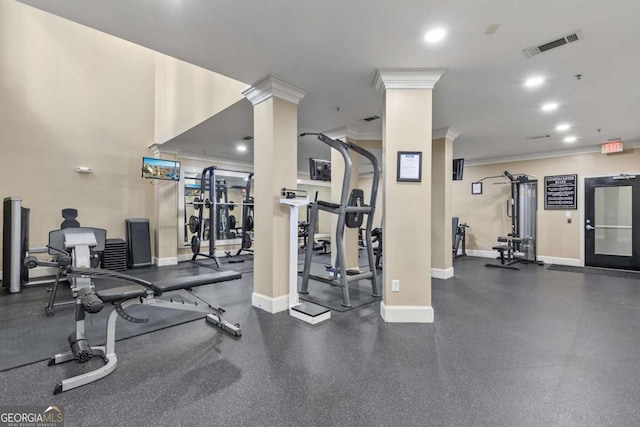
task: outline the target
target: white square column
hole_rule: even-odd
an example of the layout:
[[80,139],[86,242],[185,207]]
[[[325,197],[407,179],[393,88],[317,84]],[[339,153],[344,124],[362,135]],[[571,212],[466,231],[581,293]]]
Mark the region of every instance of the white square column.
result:
[[452,227],[451,222],[452,214],[452,190],[453,184],[452,180],[453,170],[453,142],[458,136],[457,131],[451,127],[434,129],[432,139],[432,224],[431,228],[432,250],[432,261],[431,272],[433,278],[446,279],[454,276],[452,242]]
[[297,106],[307,92],[275,76],[267,76],[242,92],[254,106],[254,151],[255,213],[254,228],[255,232],[254,255],[254,291],[252,295],[252,305],[271,313],[289,310],[289,278],[288,207],[279,204],[282,188],[297,188]]
[[[383,118],[383,154],[384,185],[383,293],[383,301],[381,305],[381,314],[385,322],[429,323],[434,321],[434,313],[431,303],[431,243],[432,137],[432,89],[445,70],[421,69],[380,69],[376,74],[373,85],[384,97]],[[405,182],[397,180],[398,155],[400,151],[421,152],[421,182]],[[394,290],[391,284],[395,282],[399,285]]]

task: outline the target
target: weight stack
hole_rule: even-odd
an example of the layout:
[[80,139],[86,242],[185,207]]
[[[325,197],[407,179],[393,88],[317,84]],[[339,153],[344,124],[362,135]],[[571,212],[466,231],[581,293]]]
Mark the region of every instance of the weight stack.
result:
[[128,268],[132,268],[148,266],[152,266],[149,220],[145,218],[129,218],[125,220],[126,225],[127,245],[127,261]]
[[125,271],[127,268],[127,243],[122,239],[106,239],[105,248],[102,258],[101,267],[104,269],[116,271]]

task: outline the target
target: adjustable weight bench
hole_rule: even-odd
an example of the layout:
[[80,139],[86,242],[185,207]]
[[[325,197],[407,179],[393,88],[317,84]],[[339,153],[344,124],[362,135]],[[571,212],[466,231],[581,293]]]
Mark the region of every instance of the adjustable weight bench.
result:
[[[75,360],[80,363],[88,361],[93,355],[100,355],[104,360],[106,365],[87,373],[63,380],[54,390],[55,395],[103,378],[115,370],[117,363],[117,357],[115,352],[116,322],[118,316],[132,323],[147,323],[149,319],[135,317],[127,313],[126,309],[134,305],[143,305],[205,313],[207,322],[236,337],[241,337],[240,325],[230,323],[222,319],[223,310],[191,292],[192,288],[204,285],[239,279],[242,274],[231,271],[225,271],[176,279],[148,282],[141,279],[107,270],[84,268],[72,268],[66,273],[70,276],[123,279],[134,284],[95,291],[95,296],[103,303],[111,303],[115,306],[108,318],[106,329],[106,345],[90,347],[86,339],[77,339],[72,345],[72,350],[64,353],[57,354],[50,359],[49,366]],[[186,302],[184,298],[176,299],[177,295],[186,295],[196,302]],[[170,296],[169,300],[156,298],[165,293]],[[76,321],[84,321],[76,316]]]

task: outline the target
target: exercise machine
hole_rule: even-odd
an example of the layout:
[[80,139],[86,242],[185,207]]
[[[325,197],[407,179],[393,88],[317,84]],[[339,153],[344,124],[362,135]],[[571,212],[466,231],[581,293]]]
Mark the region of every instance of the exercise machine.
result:
[[[189,230],[194,234],[191,239],[191,247],[193,254],[192,259],[193,263],[201,256],[214,260],[216,268],[220,269],[220,264],[216,254],[216,238],[221,237],[228,238],[230,229],[235,227],[230,227],[229,220],[232,216],[228,213],[240,204],[230,202],[225,196],[227,191],[226,183],[216,178],[216,171],[223,171],[247,175],[246,186],[238,187],[243,189],[246,193],[242,206],[243,217],[242,222],[242,237],[241,248],[235,255],[239,255],[243,251],[249,251],[253,242],[252,234],[254,222],[253,217],[253,199],[250,195],[252,178],[254,174],[251,172],[222,169],[212,166],[203,169],[200,179],[199,197],[195,198],[192,204],[197,210],[197,216],[192,215],[188,222]],[[209,248],[207,253],[201,251],[201,245],[204,240],[209,240]],[[205,208],[208,212],[205,217]],[[210,231],[213,225],[214,231]]]
[[453,241],[453,259],[463,257],[467,255],[466,250],[466,228],[470,227],[465,223],[460,223],[458,217],[452,217]]
[[372,243],[377,243],[377,247],[373,248],[375,256],[375,265],[376,269],[381,268],[380,263],[382,257],[383,251],[383,227],[378,227],[372,230],[372,236],[373,238]]
[[[375,211],[379,177],[380,173],[377,158],[372,153],[350,142],[345,142],[331,138],[321,133],[302,133],[301,137],[308,135],[316,135],[318,140],[339,152],[344,161],[344,173],[341,192],[340,203],[335,203],[318,200],[310,204],[309,231],[310,237],[315,235],[315,226],[319,211],[328,212],[338,216],[336,231],[336,241],[332,242],[337,252],[336,265],[331,268],[334,274],[329,277],[311,274],[310,269],[314,251],[311,245],[307,245],[300,293],[308,294],[309,280],[315,280],[342,288],[342,306],[351,307],[349,292],[349,283],[365,279],[371,281],[372,291],[372,296],[379,298],[380,294],[377,283],[377,276],[372,245],[372,227]],[[348,275],[345,257],[344,235],[345,227],[352,228],[358,228],[362,226],[366,214],[367,219],[364,236],[368,258],[368,270]],[[362,189],[353,189],[349,194],[349,183],[352,167],[352,162],[349,152],[350,150],[368,159],[373,167],[373,175],[372,186],[368,206],[365,202],[365,196]]]
[[[75,306],[75,331],[68,336],[70,351],[54,355],[49,361],[49,366],[55,365],[74,360],[79,363],[85,363],[97,355],[103,358],[104,365],[92,371],[66,379],[55,387],[54,394],[58,394],[90,383],[105,377],[115,370],[117,363],[115,349],[116,321],[119,316],[132,323],[147,323],[149,319],[137,318],[129,314],[126,309],[134,305],[142,305],[206,313],[206,322],[236,337],[241,337],[241,328],[222,319],[224,309],[217,307],[194,292],[192,288],[203,285],[237,279],[241,277],[240,273],[227,271],[195,276],[151,282],[110,270],[91,268],[90,251],[104,249],[106,233],[103,229],[81,227],[52,231],[49,235],[49,249],[61,254],[56,261],[41,261],[31,255],[25,259],[25,266],[32,268],[38,265],[64,269],[67,276],[71,277]],[[87,313],[92,314],[97,313],[104,309],[105,303],[112,303],[114,307],[107,320],[106,333],[106,344],[102,346],[91,346],[85,334],[85,319]],[[91,278],[116,278],[133,284],[103,289],[98,289]],[[165,293],[165,298],[158,298]]]
[[[537,180],[534,176],[526,174],[512,174],[506,171],[499,178],[507,179],[510,186],[510,197],[507,202],[506,209],[506,216],[511,219],[511,228],[507,236],[498,237],[499,245],[492,246],[499,254],[500,264],[486,264],[487,267],[519,270],[513,265],[517,262],[524,263],[533,263],[544,264],[537,261]],[[488,177],[484,179],[498,177]]]

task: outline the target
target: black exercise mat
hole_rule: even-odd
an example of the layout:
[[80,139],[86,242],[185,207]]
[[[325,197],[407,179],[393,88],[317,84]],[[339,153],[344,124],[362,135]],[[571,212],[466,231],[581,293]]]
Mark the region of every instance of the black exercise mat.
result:
[[[17,294],[11,294],[0,297],[0,372],[47,359],[57,353],[68,351],[67,337],[75,329],[73,305],[56,307],[55,315],[47,317],[44,308],[48,295],[46,291],[47,286],[32,286]],[[137,305],[126,309],[134,317],[145,317],[151,319],[148,323],[136,324],[128,322],[120,318],[117,320],[116,339],[121,340],[204,318],[206,314],[154,307]],[[195,293],[205,296],[215,304],[227,308],[237,300],[239,293],[245,293],[244,281],[238,280],[196,287]],[[152,281],[160,278],[169,278],[210,272],[205,268],[199,268],[181,263],[182,265],[163,267],[153,267],[126,271],[129,274]],[[103,345],[106,339],[106,321],[114,307],[109,304],[99,313],[87,316],[85,327],[91,346]],[[69,300],[70,293],[67,285],[61,285],[58,295],[58,301]],[[122,285],[119,281],[111,281],[108,286],[103,285],[106,279],[94,279],[98,286],[110,287]],[[166,293],[166,298],[170,297],[171,293]],[[202,326],[207,327],[203,320]]]
[[612,277],[625,278],[636,279],[640,280],[640,272],[629,271],[621,270],[617,270],[593,267],[582,267],[559,265],[553,264],[548,267],[548,270],[557,271],[561,271],[588,274],[608,276]]
[[[299,294],[299,299],[305,301],[311,302],[338,312],[343,312],[362,307],[381,300],[381,297],[373,297],[371,294],[371,286],[368,284],[368,289],[364,285],[349,287],[349,294],[352,307],[346,307],[342,305],[342,288],[310,280],[308,294]],[[368,280],[362,282],[370,283]]]

